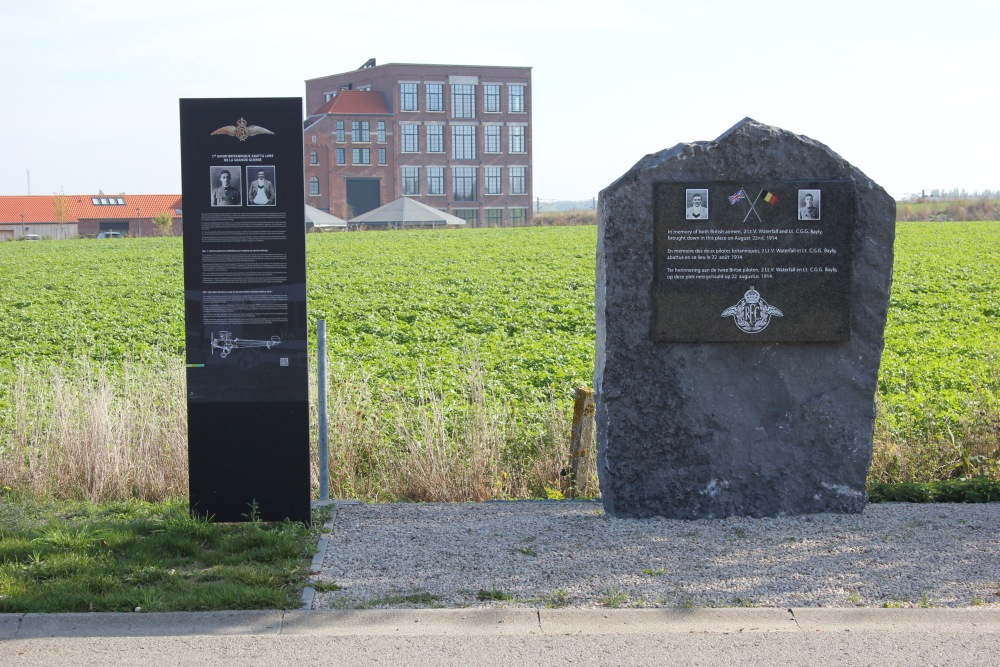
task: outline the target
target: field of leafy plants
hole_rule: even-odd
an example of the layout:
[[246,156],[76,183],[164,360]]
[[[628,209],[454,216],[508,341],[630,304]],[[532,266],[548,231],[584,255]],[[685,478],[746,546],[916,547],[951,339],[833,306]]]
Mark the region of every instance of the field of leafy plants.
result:
[[[445,400],[466,391],[470,368],[479,369],[487,388],[513,406],[512,420],[528,422],[546,401],[568,406],[575,388],[592,384],[594,336],[594,283],[596,227],[571,227],[327,234],[307,236],[310,324],[313,337],[317,318],[326,319],[333,376],[364,376],[377,394],[414,395],[418,386],[432,386]],[[997,402],[1000,380],[1000,222],[897,224],[896,266],[880,383],[880,433],[898,443],[938,436],[960,438],[975,416]],[[10,403],[17,371],[25,362],[71,366],[87,359],[113,369],[121,363],[150,363],[183,357],[182,263],[180,238],[144,238],[107,242],[90,240],[0,244],[0,412]]]

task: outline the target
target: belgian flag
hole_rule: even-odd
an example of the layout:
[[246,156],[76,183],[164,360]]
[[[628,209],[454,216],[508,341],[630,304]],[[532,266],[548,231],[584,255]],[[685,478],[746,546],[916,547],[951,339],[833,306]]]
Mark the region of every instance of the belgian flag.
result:
[[764,201],[769,204],[772,205],[776,204],[778,200],[778,197],[769,191],[765,191],[765,194],[763,198]]

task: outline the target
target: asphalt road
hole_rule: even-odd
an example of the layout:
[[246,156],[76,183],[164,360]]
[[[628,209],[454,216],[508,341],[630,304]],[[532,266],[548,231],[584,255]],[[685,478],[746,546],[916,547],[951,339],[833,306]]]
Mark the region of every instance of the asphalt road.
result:
[[880,665],[1000,665],[1000,610],[994,609],[693,609],[480,609],[174,613],[154,614],[0,614],[0,666],[170,665],[407,665],[582,665]]

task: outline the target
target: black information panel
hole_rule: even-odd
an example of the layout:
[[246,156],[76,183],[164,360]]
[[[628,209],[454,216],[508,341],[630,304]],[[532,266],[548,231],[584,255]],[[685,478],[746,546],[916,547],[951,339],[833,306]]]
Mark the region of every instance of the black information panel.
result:
[[706,182],[671,182],[655,184],[654,278],[652,338],[656,342],[843,341],[850,337],[851,239],[855,216],[853,184],[849,181],[776,181],[758,182],[714,181]]
[[301,125],[302,105],[300,97],[261,99],[181,99],[180,104],[184,238],[187,379],[189,426],[190,500],[192,512],[224,521],[291,519],[306,522],[310,520],[307,321]]

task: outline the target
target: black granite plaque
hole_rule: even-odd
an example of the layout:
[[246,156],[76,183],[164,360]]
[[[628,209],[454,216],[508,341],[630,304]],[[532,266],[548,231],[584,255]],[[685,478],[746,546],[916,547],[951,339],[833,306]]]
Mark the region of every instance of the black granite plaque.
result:
[[239,521],[254,517],[266,520],[310,521],[308,370],[306,284],[300,97],[256,99],[184,99],[180,101],[182,176],[184,207],[184,250],[190,501],[191,511],[223,521]]
[[851,239],[855,216],[854,190],[850,181],[754,181],[664,182],[655,184],[654,271],[652,337],[657,342],[720,342],[843,341],[850,337]]

